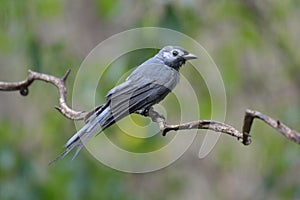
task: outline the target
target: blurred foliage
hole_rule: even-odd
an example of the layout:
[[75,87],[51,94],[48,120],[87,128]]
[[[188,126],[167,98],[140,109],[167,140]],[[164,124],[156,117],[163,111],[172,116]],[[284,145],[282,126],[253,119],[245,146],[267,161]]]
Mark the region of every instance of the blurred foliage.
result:
[[[69,67],[73,72],[68,81],[69,97],[71,97],[72,85],[76,71],[87,53],[101,41],[114,34],[131,28],[147,26],[155,26],[168,28],[182,32],[194,38],[207,49],[218,66],[223,78],[227,93],[227,121],[237,127],[241,126],[244,109],[248,107],[259,110],[277,118],[294,128],[300,131],[300,83],[299,2],[295,0],[279,1],[238,0],[234,1],[180,0],[175,1],[101,0],[79,1],[37,0],[26,1],[10,0],[0,0],[0,80],[12,81],[24,79],[28,68],[61,77]],[[51,86],[41,83],[32,86],[28,97],[23,98],[16,94],[0,93],[0,136],[0,199],[140,199],[300,199],[299,147],[260,122],[255,122],[253,132],[253,144],[246,148],[228,137],[222,137],[213,151],[206,159],[199,160],[196,156],[200,142],[196,140],[191,153],[178,160],[174,165],[160,171],[141,175],[121,173],[99,164],[84,151],[72,162],[69,157],[50,167],[46,164],[61,150],[64,143],[75,131],[73,123],[51,109],[57,102],[57,91]],[[132,132],[151,137],[146,139],[135,138],[125,134],[119,127],[113,126],[104,133],[117,145],[131,152],[148,152],[158,149],[173,139],[172,135],[163,138],[157,133],[158,129],[147,119],[137,116],[132,116],[132,120],[141,127],[134,127]],[[99,81],[96,102],[103,103],[105,94],[117,83],[121,82],[132,69],[157,52],[154,48],[134,51],[120,57],[109,66]],[[201,118],[210,119],[212,106],[209,92],[203,79],[192,66],[188,65],[181,71],[189,80],[198,98]],[[162,103],[170,114],[169,120],[176,123],[180,114],[176,97],[171,95]],[[131,123],[128,118],[121,122],[124,127],[130,129]]]

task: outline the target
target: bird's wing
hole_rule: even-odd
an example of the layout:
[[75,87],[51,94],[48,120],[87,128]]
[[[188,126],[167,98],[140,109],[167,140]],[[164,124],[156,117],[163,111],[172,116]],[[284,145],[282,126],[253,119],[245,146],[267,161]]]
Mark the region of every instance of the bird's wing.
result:
[[114,122],[119,120],[128,115],[138,110],[146,109],[157,103],[163,99],[171,90],[170,89],[159,84],[153,83],[149,81],[144,81],[142,85],[136,86],[138,85],[128,84],[122,86],[125,87],[121,90],[114,90],[114,92],[109,94],[107,97],[112,115],[102,127],[104,129],[109,126]]
[[125,82],[121,84],[110,90],[106,96],[110,109],[111,115],[102,128],[104,129],[109,126],[115,122],[132,113],[138,110],[147,109],[157,103],[161,101],[175,86],[179,80],[179,72],[165,65],[161,64],[153,63],[148,64],[143,64],[136,68],[126,80]]
[[139,88],[142,89],[143,87],[148,85],[152,83],[155,84],[161,85],[171,90],[175,87],[179,80],[179,72],[163,64],[159,63],[151,63],[149,64],[143,64],[134,70],[126,80],[125,82],[115,87],[108,92],[106,96],[108,100],[112,94],[121,94],[132,93],[133,89]]

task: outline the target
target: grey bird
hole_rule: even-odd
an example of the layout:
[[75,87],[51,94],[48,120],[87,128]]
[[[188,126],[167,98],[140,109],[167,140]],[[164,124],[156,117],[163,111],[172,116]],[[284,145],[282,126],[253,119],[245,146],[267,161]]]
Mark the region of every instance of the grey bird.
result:
[[137,111],[146,112],[152,106],[158,103],[162,100],[172,91],[179,81],[180,77],[179,72],[180,67],[188,60],[195,59],[198,57],[178,46],[166,46],[160,50],[157,54],[140,65],[127,77],[126,81],[115,87],[108,92],[106,96],[106,103],[100,106],[91,114],[87,117],[86,124],[65,143],[66,150],[52,161],[51,163],[63,157],[76,147],[78,147],[73,157],[75,158],[86,142],[94,135],[99,132],[99,134],[119,120]]

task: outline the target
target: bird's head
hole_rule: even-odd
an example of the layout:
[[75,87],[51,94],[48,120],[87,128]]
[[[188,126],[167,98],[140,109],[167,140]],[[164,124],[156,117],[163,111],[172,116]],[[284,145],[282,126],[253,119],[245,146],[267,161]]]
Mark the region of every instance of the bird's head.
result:
[[164,64],[177,70],[188,60],[195,59],[198,57],[194,55],[185,50],[181,47],[177,46],[166,46],[159,51],[158,56],[163,60]]

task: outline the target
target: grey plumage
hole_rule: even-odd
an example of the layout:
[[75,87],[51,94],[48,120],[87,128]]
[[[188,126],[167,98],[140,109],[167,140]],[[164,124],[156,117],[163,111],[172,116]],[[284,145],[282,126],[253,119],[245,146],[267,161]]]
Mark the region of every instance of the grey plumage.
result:
[[51,163],[67,155],[73,148],[78,147],[73,157],[74,159],[87,141],[98,132],[100,133],[113,124],[126,116],[139,110],[146,110],[166,97],[178,83],[180,78],[179,71],[180,67],[188,60],[197,58],[195,55],[191,54],[182,48],[177,46],[167,46],[162,49],[153,57],[149,59],[136,68],[128,77],[126,81],[110,90],[106,96],[107,101],[104,105],[100,107],[92,114],[88,118],[85,125],[72,137],[67,142],[65,146],[66,150],[51,162]]

